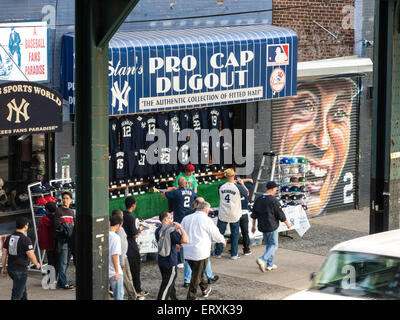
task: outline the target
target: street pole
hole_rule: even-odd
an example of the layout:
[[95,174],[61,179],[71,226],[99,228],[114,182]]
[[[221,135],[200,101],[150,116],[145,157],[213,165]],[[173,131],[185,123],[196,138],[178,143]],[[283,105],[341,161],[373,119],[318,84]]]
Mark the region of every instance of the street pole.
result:
[[394,0],[385,1],[375,0],[375,21],[374,84],[374,100],[372,138],[371,187],[370,234],[399,228],[400,196],[400,94],[400,88],[400,1]]
[[75,57],[76,109],[75,127],[76,147],[76,213],[77,217],[76,230],[76,279],[77,285],[76,300],[108,300],[108,238],[109,216],[108,181],[108,120],[109,108],[108,45],[109,41],[132,10],[139,0],[75,0]]

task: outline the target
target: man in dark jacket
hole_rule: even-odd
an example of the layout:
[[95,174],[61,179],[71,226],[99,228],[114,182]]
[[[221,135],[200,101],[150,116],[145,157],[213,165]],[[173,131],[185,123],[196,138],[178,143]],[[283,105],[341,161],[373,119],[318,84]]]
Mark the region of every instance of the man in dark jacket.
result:
[[252,231],[254,234],[255,230],[255,220],[258,219],[258,230],[263,233],[264,241],[266,245],[266,249],[263,255],[259,258],[256,261],[262,272],[270,271],[278,268],[274,263],[274,254],[278,247],[278,233],[279,221],[284,222],[289,229],[292,225],[288,222],[279,202],[276,198],[275,195],[277,191],[277,186],[275,182],[269,181],[267,184],[267,189],[265,194],[258,198],[256,200],[253,207],[253,212],[250,216],[253,218]]

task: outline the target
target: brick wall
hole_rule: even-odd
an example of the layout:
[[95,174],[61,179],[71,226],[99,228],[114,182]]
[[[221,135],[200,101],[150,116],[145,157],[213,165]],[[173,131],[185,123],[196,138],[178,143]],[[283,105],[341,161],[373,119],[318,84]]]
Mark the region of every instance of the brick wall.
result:
[[[273,0],[273,25],[285,27],[292,29],[297,33],[299,40],[299,61],[309,61],[344,56],[353,55],[354,41],[354,30],[351,26],[353,19],[351,12],[347,6],[354,6],[354,0],[331,1],[323,0],[305,0],[301,1],[291,0]],[[337,37],[337,39],[318,25],[319,24]]]

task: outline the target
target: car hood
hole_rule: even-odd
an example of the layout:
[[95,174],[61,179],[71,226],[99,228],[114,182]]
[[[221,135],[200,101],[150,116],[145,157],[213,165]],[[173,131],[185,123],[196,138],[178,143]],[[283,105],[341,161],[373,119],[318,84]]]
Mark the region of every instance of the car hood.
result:
[[291,295],[290,295],[282,300],[366,300],[360,297],[354,297],[341,295],[331,294],[321,292],[313,290],[304,290]]

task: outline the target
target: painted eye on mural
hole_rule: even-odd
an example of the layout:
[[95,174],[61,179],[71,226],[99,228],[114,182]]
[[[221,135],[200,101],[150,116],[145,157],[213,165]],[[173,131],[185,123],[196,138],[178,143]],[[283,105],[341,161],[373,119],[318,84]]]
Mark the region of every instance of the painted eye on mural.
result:
[[339,110],[338,109],[334,115],[335,117],[339,118],[343,118],[347,117],[347,113],[344,110],[340,109]]
[[314,112],[315,108],[313,104],[309,101],[305,101],[303,105],[302,111],[307,113],[311,113]]

